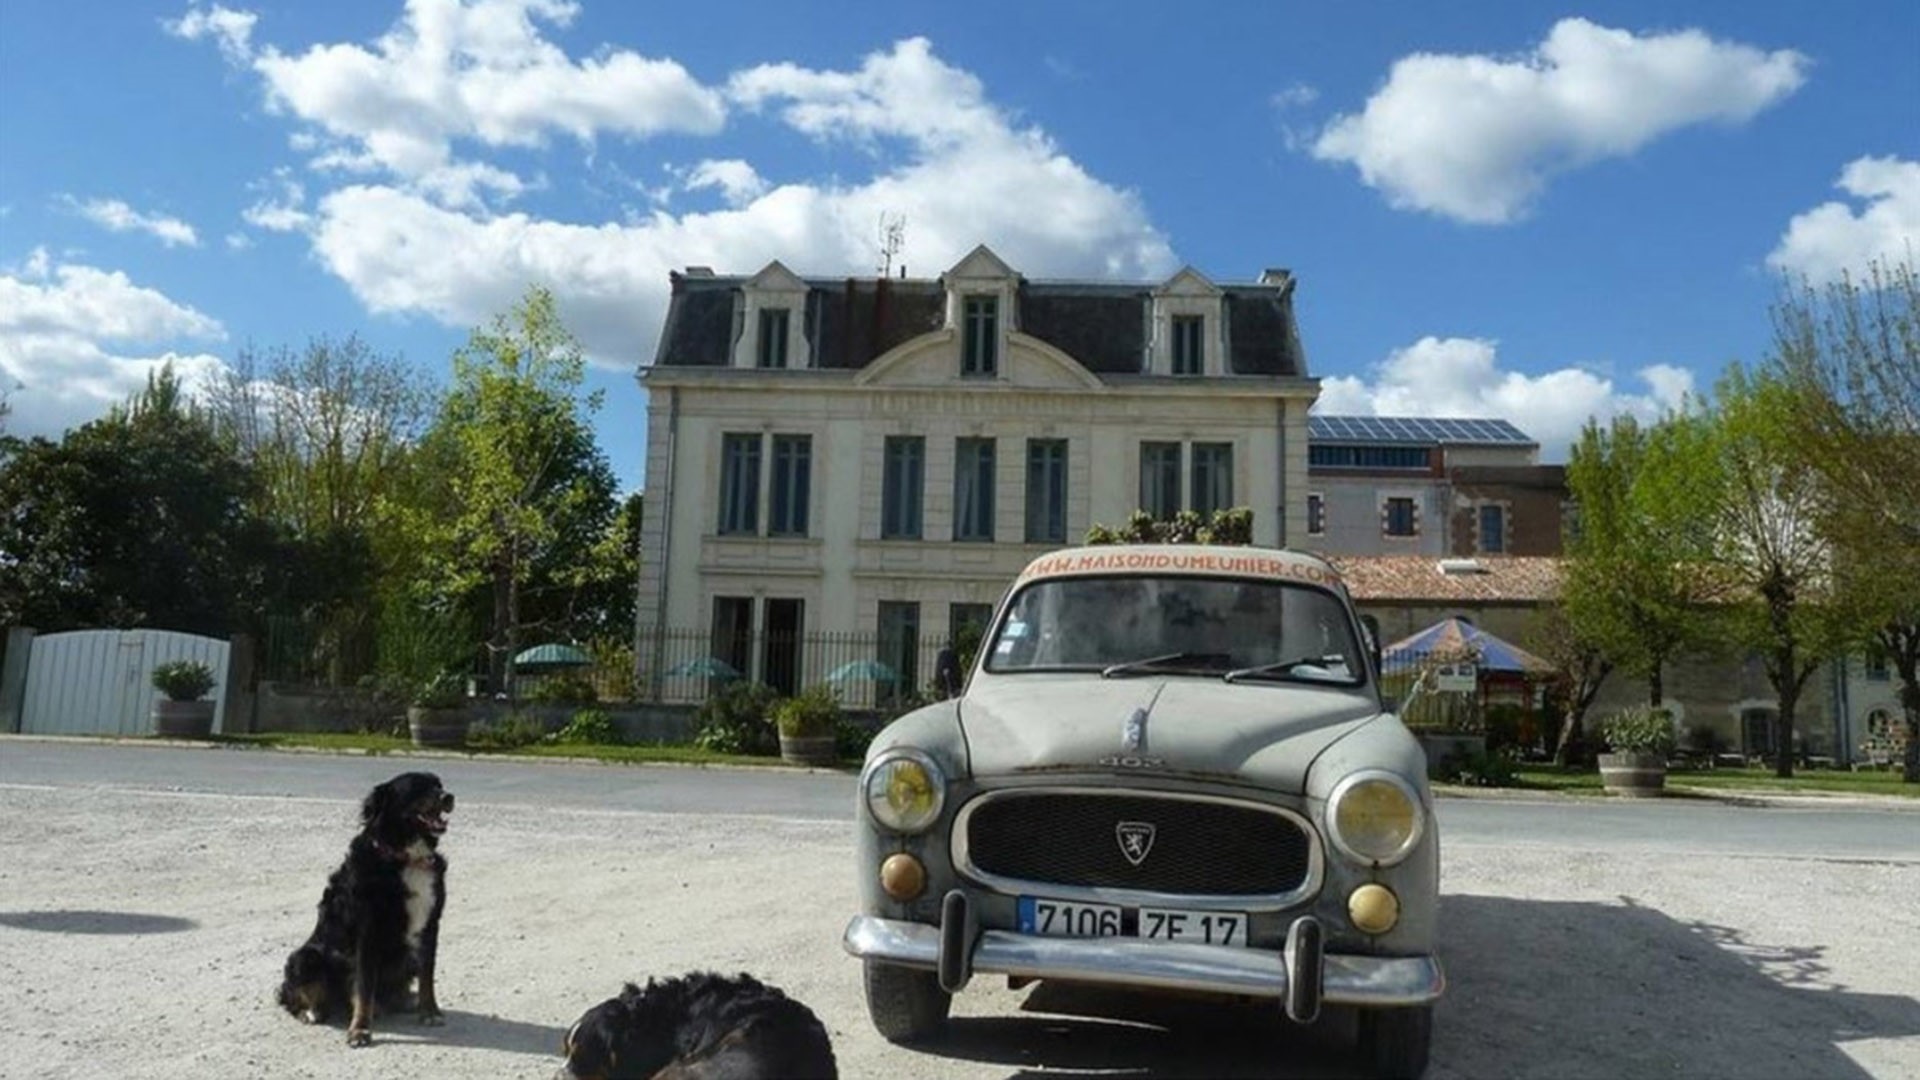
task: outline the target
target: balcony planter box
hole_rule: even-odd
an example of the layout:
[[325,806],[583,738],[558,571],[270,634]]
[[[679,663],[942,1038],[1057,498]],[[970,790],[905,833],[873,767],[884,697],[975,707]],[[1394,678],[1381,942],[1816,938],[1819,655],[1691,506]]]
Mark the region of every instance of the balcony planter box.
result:
[[1598,756],[1603,789],[1608,794],[1637,798],[1662,796],[1667,769],[1667,758],[1662,752],[1607,752]]

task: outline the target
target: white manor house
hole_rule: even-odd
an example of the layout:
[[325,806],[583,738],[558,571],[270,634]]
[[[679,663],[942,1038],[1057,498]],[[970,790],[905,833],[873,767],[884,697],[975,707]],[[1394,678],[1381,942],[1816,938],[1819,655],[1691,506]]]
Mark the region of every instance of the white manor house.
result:
[[926,685],[934,651],[985,615],[1020,568],[1038,552],[1080,542],[1091,524],[1121,525],[1134,512],[1251,508],[1255,544],[1307,546],[1308,410],[1319,393],[1298,339],[1291,274],[1271,269],[1249,284],[1217,284],[1189,267],[1161,282],[1030,281],[982,245],[937,279],[800,277],[776,260],[748,278],[697,268],[671,275],[672,297],[655,358],[640,374],[648,396],[647,500],[639,594],[639,667],[655,699],[698,698],[713,675],[737,672],[787,692],[853,670],[883,684]]

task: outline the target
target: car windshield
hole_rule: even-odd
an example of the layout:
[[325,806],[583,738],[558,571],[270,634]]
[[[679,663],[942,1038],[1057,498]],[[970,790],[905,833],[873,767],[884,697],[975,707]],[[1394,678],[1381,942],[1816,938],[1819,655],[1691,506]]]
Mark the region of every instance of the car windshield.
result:
[[1241,681],[1293,681],[1355,686],[1362,681],[1364,667],[1345,607],[1330,594],[1308,586],[1270,581],[1210,578],[1188,575],[1063,576],[1036,582],[1017,593],[987,650],[986,670],[995,673],[1094,669],[1107,677],[1190,675]]

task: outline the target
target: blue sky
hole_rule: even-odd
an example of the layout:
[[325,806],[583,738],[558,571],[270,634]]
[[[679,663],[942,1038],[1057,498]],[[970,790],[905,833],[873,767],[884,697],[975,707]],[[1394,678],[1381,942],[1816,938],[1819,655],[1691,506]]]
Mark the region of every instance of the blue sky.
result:
[[932,277],[983,241],[1028,276],[1161,280],[1189,263],[1216,281],[1251,281],[1267,266],[1295,272],[1303,337],[1326,411],[1504,416],[1541,439],[1553,461],[1587,415],[1655,411],[1767,348],[1767,306],[1783,273],[1818,280],[1920,247],[1920,4],[1885,2],[1338,4],[657,4],[520,0],[237,4],[8,2],[0,5],[0,376],[17,434],[55,434],[121,401],[163,359],[206,379],[249,343],[264,349],[353,332],[443,379],[452,348],[535,281],[551,286],[591,357],[601,443],[627,488],[641,478],[645,403],[632,374],[653,355],[671,268],[697,264],[750,274],[774,257],[806,275],[872,273],[882,214],[904,217],[907,272]]

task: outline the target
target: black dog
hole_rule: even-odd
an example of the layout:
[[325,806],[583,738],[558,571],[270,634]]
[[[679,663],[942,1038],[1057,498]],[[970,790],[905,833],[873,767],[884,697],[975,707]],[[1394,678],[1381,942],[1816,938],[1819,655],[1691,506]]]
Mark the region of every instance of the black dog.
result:
[[621,994],[587,1011],[567,1034],[562,1049],[567,1061],[554,1080],[624,1080],[630,1078],[681,1080],[836,1080],[837,1067],[827,1032],[811,1009],[746,974],[728,977],[712,973],[697,973],[649,983],[644,990],[628,983]]
[[317,923],[307,942],[288,957],[277,1000],[292,1014],[309,1023],[324,1022],[338,1003],[351,1002],[348,1045],[357,1047],[371,1044],[370,1024],[376,1004],[389,1011],[409,1009],[409,982],[418,978],[417,1009],[420,1024],[437,1025],[443,1022],[436,1000],[434,978],[438,936],[445,897],[446,860],[435,851],[455,799],[432,773],[408,772],[375,787],[362,803],[362,829],[351,841],[346,858],[330,877],[319,904]]

